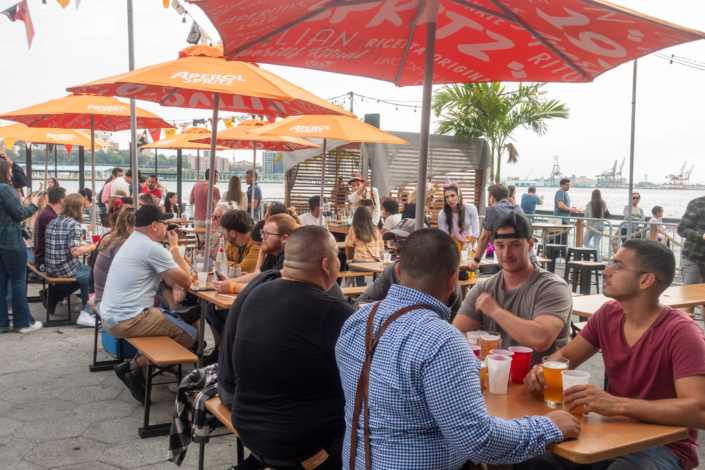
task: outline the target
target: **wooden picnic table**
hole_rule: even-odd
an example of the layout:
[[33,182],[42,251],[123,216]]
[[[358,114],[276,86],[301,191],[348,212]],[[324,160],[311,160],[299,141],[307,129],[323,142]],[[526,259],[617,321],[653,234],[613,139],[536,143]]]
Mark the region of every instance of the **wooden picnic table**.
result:
[[345,253],[347,257],[347,260],[351,261],[353,258],[353,248],[346,245],[346,242],[336,242],[338,249],[344,250]]
[[[581,434],[579,438],[547,446],[548,451],[579,464],[588,464],[658,446],[686,438],[688,434],[688,428],[645,423],[624,417],[605,417],[593,412],[586,415],[575,415],[580,420]],[[562,405],[552,407],[548,405],[539,397],[529,394],[523,385],[510,383],[506,395],[491,394],[488,389],[483,392],[486,407],[490,416],[506,419],[520,419],[526,416],[545,415],[550,412],[562,409]]]
[[[388,265],[381,262],[370,262],[368,263],[355,263],[354,266],[357,269],[362,269],[373,272],[377,274],[381,274]],[[482,259],[479,267],[496,267],[499,265],[496,259]],[[537,257],[537,261],[540,263],[549,263],[553,261],[541,257]],[[469,270],[469,265],[460,263],[459,270]]]
[[[705,304],[705,284],[695,284],[684,286],[672,286],[666,289],[659,299],[662,304],[675,308],[692,307]],[[590,317],[603,305],[607,302],[614,299],[607,298],[603,293],[594,295],[587,295],[574,300],[573,305],[573,314],[582,317]]]
[[347,234],[350,228],[350,226],[344,226],[337,224],[332,224],[327,226],[330,232],[337,233]]
[[[237,296],[236,294],[220,294],[214,291],[194,291],[189,288],[189,292],[206,301],[212,303],[221,309],[229,309]],[[207,284],[207,287],[213,287],[214,273],[209,273]],[[192,287],[199,287],[198,281],[194,280]]]

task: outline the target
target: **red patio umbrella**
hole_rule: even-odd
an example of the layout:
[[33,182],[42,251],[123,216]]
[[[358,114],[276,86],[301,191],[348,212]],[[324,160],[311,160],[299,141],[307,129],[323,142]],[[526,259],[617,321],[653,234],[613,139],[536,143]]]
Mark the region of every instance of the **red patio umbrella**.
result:
[[[667,47],[704,38],[704,33],[685,28],[600,0],[558,0],[540,2],[528,0],[386,0],[325,0],[318,2],[292,2],[285,0],[269,0],[265,2],[244,2],[233,8],[230,0],[188,0],[203,9],[217,29],[223,41],[225,58],[233,60],[254,60],[263,63],[303,67],[368,77],[392,82],[399,86],[423,85],[423,95],[418,182],[426,180],[432,84],[495,81],[589,82],[609,69]],[[423,185],[419,185],[416,220],[422,224],[425,193]],[[265,17],[267,22],[252,20]]]

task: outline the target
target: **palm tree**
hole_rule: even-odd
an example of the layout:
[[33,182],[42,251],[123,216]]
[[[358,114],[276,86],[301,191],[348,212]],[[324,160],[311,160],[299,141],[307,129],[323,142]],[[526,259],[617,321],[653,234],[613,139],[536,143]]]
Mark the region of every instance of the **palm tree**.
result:
[[[447,85],[435,92],[432,106],[435,116],[439,118],[437,130],[440,134],[452,134],[455,139],[473,139],[483,137],[489,141],[491,149],[491,169],[490,180],[500,181],[501,157],[506,149],[509,153],[508,163],[517,163],[519,154],[512,143],[506,143],[507,139],[513,139],[512,134],[518,127],[530,128],[537,135],[543,135],[547,130],[548,126],[546,121],[552,119],[568,119],[569,111],[566,105],[556,100],[548,100],[543,96],[547,93],[539,91],[545,84],[533,84],[527,87],[520,83],[517,92],[505,92],[505,88],[498,82],[484,82]],[[496,157],[496,179],[495,176],[495,155]]]

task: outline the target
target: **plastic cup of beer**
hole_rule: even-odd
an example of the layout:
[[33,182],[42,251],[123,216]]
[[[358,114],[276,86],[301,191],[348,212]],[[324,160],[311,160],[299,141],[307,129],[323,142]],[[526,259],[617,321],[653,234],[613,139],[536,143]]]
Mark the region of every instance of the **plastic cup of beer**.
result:
[[509,380],[509,375],[511,366],[512,358],[511,356],[503,355],[491,355],[487,357],[489,380],[490,384],[489,387],[490,392],[494,394],[506,394]]
[[465,265],[467,264],[468,260],[468,252],[467,250],[463,250],[461,253],[462,264]]
[[507,348],[514,353],[510,374],[511,382],[517,384],[522,384],[524,379],[528,373],[530,369],[531,360],[533,352],[533,349],[527,347],[517,346]]
[[199,271],[198,274],[198,283],[199,287],[206,287],[207,283],[208,276],[209,272],[205,272]]
[[485,331],[481,333],[479,345],[480,343],[481,350],[480,357],[485,358],[490,355],[488,351],[495,349],[499,349],[501,344],[501,337],[499,333],[489,331]]
[[563,393],[562,372],[569,370],[569,361],[567,358],[557,357],[543,357],[543,374],[547,387],[544,391],[544,401],[551,406],[563,404]]
[[466,333],[466,337],[468,341],[471,345],[479,345],[480,336],[484,333],[480,331],[470,331]]
[[485,389],[485,381],[487,373],[487,361],[485,360],[481,360],[480,382],[481,384],[481,391]]
[[471,344],[470,346],[475,356],[479,358],[481,348],[479,346]]
[[[574,370],[564,370],[560,373],[562,374],[563,391],[564,391],[573,386],[578,385],[585,385],[589,384],[590,374],[586,372]],[[576,414],[583,414],[583,406],[580,406],[571,411],[571,413]],[[564,410],[567,411],[571,403],[564,403]]]

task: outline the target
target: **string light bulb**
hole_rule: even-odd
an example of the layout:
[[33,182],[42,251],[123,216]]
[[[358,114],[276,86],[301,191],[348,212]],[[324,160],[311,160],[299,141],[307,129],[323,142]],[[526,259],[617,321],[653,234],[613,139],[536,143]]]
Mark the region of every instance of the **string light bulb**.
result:
[[182,21],[182,28],[186,29],[187,28],[186,15],[184,15]]
[[669,69],[672,69],[674,55],[672,55],[669,63]]
[[398,111],[398,105],[396,105],[396,111]]
[[45,12],[48,8],[47,2],[46,0],[42,0],[42,7],[44,11],[45,9]]

